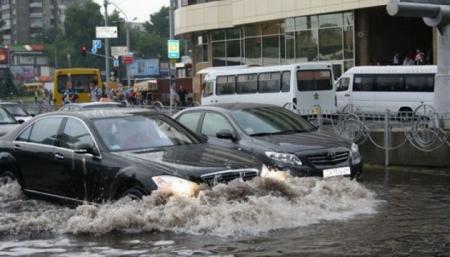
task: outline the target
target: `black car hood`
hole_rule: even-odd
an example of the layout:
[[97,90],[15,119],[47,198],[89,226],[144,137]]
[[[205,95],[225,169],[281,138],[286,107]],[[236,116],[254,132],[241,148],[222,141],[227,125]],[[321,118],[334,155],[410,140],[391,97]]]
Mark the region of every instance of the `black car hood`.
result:
[[209,173],[227,170],[240,169],[260,169],[262,164],[255,158],[242,152],[208,144],[199,144],[195,145],[177,146],[164,148],[153,151],[142,152],[136,151],[114,153],[128,159],[131,159],[138,164],[146,166],[157,166],[165,173],[169,175],[173,175],[190,179],[197,180],[202,175]]
[[298,152],[319,150],[324,149],[344,147],[349,148],[349,143],[344,141],[340,139],[336,136],[334,136],[316,131],[311,132],[289,134],[271,135],[264,136],[252,137],[252,141],[256,147],[261,147],[275,151],[296,153]]

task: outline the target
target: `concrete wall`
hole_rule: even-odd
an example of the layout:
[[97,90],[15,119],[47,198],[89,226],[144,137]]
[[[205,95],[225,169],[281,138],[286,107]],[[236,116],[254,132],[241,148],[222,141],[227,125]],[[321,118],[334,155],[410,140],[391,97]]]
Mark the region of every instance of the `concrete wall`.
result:
[[[438,149],[431,152],[423,152],[414,147],[408,142],[398,149],[391,151],[389,156],[390,160],[390,165],[395,166],[415,166],[422,167],[445,168],[450,168],[450,146],[444,145]],[[385,151],[377,147],[369,140],[359,147],[365,163],[381,165],[385,165]],[[393,132],[392,137],[392,146],[400,145],[405,139],[404,132]],[[383,145],[384,139],[384,132],[380,131],[381,132],[371,132],[371,136],[378,144]]]

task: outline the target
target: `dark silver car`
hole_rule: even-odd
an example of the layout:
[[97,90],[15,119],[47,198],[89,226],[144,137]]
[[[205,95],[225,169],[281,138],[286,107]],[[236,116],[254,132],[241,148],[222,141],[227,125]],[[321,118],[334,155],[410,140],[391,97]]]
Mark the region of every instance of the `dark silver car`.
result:
[[325,177],[340,176],[350,176],[357,179],[362,171],[362,161],[357,145],[340,139],[336,136],[319,132],[315,126],[298,115],[281,107],[270,105],[260,104],[236,103],[234,104],[222,104],[190,108],[176,114],[174,118],[182,124],[196,133],[208,136],[210,143],[228,147],[251,153],[260,159],[264,164],[272,169],[286,171],[294,176],[321,176]]

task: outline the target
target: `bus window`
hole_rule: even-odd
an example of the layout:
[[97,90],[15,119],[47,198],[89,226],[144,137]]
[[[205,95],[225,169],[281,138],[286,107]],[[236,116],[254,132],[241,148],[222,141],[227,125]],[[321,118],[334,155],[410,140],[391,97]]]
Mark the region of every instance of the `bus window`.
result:
[[405,78],[405,91],[420,92],[434,92],[434,83],[435,78],[434,74],[424,74],[422,75],[406,75]]
[[[90,93],[89,84],[91,81],[95,81],[97,84],[97,80],[95,76],[87,74],[88,75],[71,75],[70,77],[72,84],[73,88],[74,86],[76,90],[79,93]],[[66,75],[61,75],[63,76],[58,76],[58,89],[59,93],[63,93],[66,89],[67,83],[69,77]]]
[[245,74],[241,75],[238,75],[237,80],[237,90],[236,90],[238,94],[245,94],[256,93],[258,89],[257,82],[257,75],[255,74]]
[[283,92],[290,92],[290,87],[291,73],[290,71],[286,71],[282,73],[281,90]]
[[281,80],[280,73],[278,72],[274,72],[270,73],[263,73],[259,74],[258,78],[259,92],[262,93],[269,93],[280,92],[280,84]]
[[299,70],[297,74],[298,86],[298,91],[306,91],[327,90],[332,90],[333,86],[332,85],[332,76],[330,70]]
[[348,91],[350,82],[350,80],[351,79],[343,77],[345,78],[342,78],[337,82],[336,87],[336,91]]
[[206,97],[213,95],[213,81],[204,81],[203,86],[203,96]]
[[226,95],[235,94],[236,90],[235,85],[236,84],[235,77],[233,76],[219,76],[221,77],[217,77],[216,86],[216,94],[219,95]]
[[404,91],[404,79],[403,75],[392,75],[388,74],[390,75],[380,75],[376,76],[374,91],[385,92],[400,92]]
[[354,80],[353,91],[374,91],[375,87],[375,76],[371,75],[355,75]]

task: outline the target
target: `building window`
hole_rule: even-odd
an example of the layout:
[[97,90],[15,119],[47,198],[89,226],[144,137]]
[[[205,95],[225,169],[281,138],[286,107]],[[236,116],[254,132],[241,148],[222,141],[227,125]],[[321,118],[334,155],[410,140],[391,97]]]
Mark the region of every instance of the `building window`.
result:
[[208,38],[207,34],[198,34],[196,38],[195,52],[196,60],[197,63],[204,62],[208,62]]

